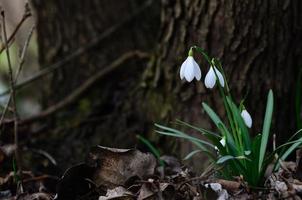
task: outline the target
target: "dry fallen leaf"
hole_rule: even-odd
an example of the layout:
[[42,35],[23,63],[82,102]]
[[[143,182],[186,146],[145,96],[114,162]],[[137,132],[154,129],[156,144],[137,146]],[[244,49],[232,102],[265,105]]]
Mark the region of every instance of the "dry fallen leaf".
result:
[[41,192],[37,193],[29,194],[23,194],[18,197],[18,200],[51,200],[54,198],[49,194]]
[[120,187],[117,187],[113,189],[112,190],[108,189],[106,194],[105,196],[101,196],[100,195],[99,200],[104,200],[117,199],[124,200],[133,199],[134,195],[123,187],[119,186]]
[[92,149],[87,159],[87,162],[89,166],[96,167],[96,169],[92,179],[97,185],[104,185],[111,188],[118,185],[122,185],[130,178],[134,176],[143,177],[153,175],[157,163],[155,158],[152,154],[148,153],[143,153],[138,150],[134,149],[120,149],[97,146]]
[[149,198],[153,196],[153,194],[154,196],[156,192],[151,190],[150,186],[147,185],[149,184],[143,184],[141,188],[137,199],[140,200],[144,200]]

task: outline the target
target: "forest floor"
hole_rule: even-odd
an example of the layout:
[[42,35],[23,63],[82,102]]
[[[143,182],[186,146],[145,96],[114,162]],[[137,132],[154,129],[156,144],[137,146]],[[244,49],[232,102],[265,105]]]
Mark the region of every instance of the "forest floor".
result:
[[[198,175],[174,157],[170,156],[162,156],[160,163],[151,153],[144,153],[134,149],[117,149],[98,146],[92,149],[83,162],[73,166],[65,171],[62,177],[44,174],[37,171],[23,171],[22,176],[18,176],[14,171],[7,173],[4,177],[0,177],[0,199],[4,199],[11,200],[15,199],[22,200],[50,200],[54,199],[69,200],[102,200],[117,199],[121,200],[136,199],[142,200],[149,199],[193,199],[195,200],[204,199],[301,199],[302,195],[302,166],[300,161],[294,162],[283,162],[279,171],[268,176],[265,183],[265,187],[253,188],[249,187],[244,181],[242,177],[234,177],[233,181],[215,178],[216,171],[211,165],[203,173]],[[8,157],[9,149],[1,149],[0,158],[1,164],[9,161]]]

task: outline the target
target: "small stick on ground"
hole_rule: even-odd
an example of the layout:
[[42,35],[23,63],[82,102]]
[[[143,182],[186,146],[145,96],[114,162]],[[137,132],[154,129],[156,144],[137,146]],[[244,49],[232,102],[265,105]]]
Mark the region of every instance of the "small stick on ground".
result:
[[[4,43],[5,43],[6,53],[8,63],[9,75],[10,81],[10,85],[11,93],[10,91],[12,104],[14,119],[14,142],[16,146],[15,153],[16,160],[18,167],[18,174],[22,175],[21,174],[22,170],[22,163],[19,150],[18,128],[18,115],[16,105],[16,100],[15,85],[15,81],[13,76],[13,72],[10,58],[9,47],[6,30],[5,17],[5,15],[4,10],[1,9],[2,24]],[[21,187],[22,185],[22,179],[21,181]]]

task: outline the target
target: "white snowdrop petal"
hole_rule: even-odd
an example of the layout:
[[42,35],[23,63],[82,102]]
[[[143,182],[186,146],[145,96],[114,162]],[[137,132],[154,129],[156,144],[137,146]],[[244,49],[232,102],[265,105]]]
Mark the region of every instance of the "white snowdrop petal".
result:
[[212,88],[214,87],[216,82],[216,78],[215,73],[212,67],[210,67],[210,69],[206,75],[205,80],[205,86],[208,88]]
[[201,71],[199,66],[195,61],[194,59],[195,73],[195,77],[197,81],[198,79],[198,82],[201,78]]
[[187,59],[187,60],[184,72],[184,76],[187,81],[190,82],[194,79],[195,71],[194,60],[192,56],[189,56]]
[[184,70],[185,72],[186,65],[188,58],[182,63],[180,70],[180,75],[181,81],[184,77]]
[[225,146],[226,142],[224,136],[220,141],[221,145],[224,146]]
[[241,117],[242,117],[247,127],[251,128],[252,124],[252,119],[250,115],[247,111],[248,110],[243,110],[241,113]]
[[223,76],[219,70],[215,67],[215,70],[219,80],[220,85],[223,87],[224,87],[224,83],[225,85],[224,80]]

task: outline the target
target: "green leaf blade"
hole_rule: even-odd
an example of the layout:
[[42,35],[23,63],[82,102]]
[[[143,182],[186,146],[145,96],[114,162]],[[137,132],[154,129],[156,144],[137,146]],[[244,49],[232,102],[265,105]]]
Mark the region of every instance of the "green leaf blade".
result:
[[270,90],[268,96],[266,109],[264,121],[262,133],[260,149],[259,156],[258,171],[261,172],[263,162],[266,150],[268,140],[270,131],[273,110],[274,102],[273,94],[272,90]]

